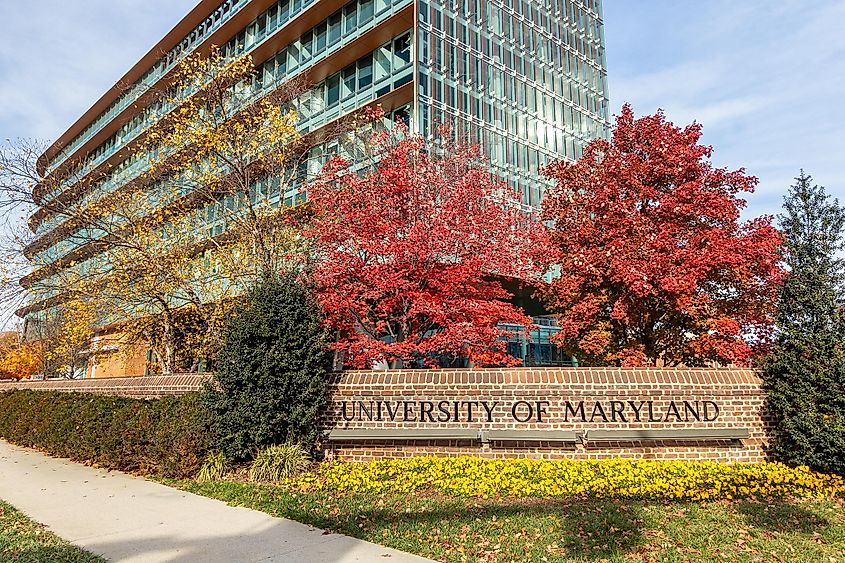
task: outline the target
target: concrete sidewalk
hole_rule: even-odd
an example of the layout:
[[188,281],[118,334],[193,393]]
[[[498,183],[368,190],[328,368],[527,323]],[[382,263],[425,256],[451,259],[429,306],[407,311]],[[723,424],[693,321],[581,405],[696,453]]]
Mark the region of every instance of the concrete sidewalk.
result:
[[398,563],[428,561],[422,558],[342,535],[325,533],[320,529],[248,509],[228,506],[219,501],[191,494],[122,473],[102,471],[14,446],[0,440],[0,497],[35,520],[44,524],[62,538],[113,561],[136,562],[351,562],[387,561]]

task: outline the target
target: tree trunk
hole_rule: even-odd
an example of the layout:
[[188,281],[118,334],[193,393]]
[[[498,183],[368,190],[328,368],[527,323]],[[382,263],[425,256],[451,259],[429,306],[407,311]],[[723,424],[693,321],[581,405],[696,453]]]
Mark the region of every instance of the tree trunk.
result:
[[162,342],[163,354],[160,362],[162,370],[162,375],[172,375],[175,365],[175,358],[176,352],[174,342],[174,335],[171,317],[169,311],[165,312],[162,330]]
[[[396,332],[395,337],[395,342],[399,343],[405,341],[407,332],[404,324],[400,324]],[[393,359],[389,364],[390,369],[401,369],[404,367],[404,363],[402,359]]]

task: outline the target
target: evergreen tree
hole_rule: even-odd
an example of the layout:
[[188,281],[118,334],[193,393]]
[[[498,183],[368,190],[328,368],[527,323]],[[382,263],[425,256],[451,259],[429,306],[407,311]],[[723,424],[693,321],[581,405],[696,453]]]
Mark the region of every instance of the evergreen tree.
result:
[[227,323],[224,347],[219,356],[214,382],[207,391],[208,404],[214,413],[221,449],[231,458],[237,460],[250,458],[259,447],[296,440],[310,447],[316,436],[318,415],[326,399],[326,380],[331,358],[327,351],[327,338],[322,326],[320,310],[308,288],[291,275],[274,275],[266,278],[250,291],[244,303]]
[[845,474],[845,321],[843,317],[843,280],[845,276],[845,264],[838,255],[844,248],[845,209],[821,187],[812,184],[812,179],[802,171],[785,198],[784,211],[779,220],[784,239],[787,265],[791,271],[783,286],[777,324],[777,341],[764,366],[770,397],[770,408],[777,424],[773,454],[785,463],[806,465],[817,470]]

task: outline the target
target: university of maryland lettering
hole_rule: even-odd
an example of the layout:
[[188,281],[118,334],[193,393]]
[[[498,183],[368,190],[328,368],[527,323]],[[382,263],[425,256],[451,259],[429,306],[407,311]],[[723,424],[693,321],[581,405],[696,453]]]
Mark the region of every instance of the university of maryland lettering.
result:
[[492,423],[509,419],[518,422],[554,423],[558,422],[621,423],[660,423],[711,422],[718,419],[720,412],[717,402],[710,400],[687,400],[655,401],[650,400],[562,401],[554,403],[544,400],[491,401],[479,400],[371,400],[340,401],[341,418],[346,421],[458,423],[473,422]]

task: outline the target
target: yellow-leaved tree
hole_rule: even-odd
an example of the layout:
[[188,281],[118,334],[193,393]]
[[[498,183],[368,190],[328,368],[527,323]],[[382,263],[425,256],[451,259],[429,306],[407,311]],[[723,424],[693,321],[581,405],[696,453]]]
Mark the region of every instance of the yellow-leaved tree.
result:
[[80,371],[84,372],[86,365],[86,352],[90,351],[97,324],[97,313],[92,309],[90,301],[73,300],[64,303],[56,311],[58,317],[54,320],[58,325],[50,341],[43,343],[46,347],[46,357],[52,371],[71,379],[76,378]]
[[22,342],[18,331],[11,331],[0,334],[0,379],[22,379],[30,377],[41,370],[43,351],[38,343],[28,342]]
[[187,55],[162,85],[143,93],[145,108],[139,114],[145,125],[138,137],[126,146],[117,165],[100,165],[97,160],[85,161],[44,178],[26,159],[37,151],[0,154],[1,159],[15,164],[15,173],[4,173],[0,161],[0,190],[22,199],[34,191],[34,216],[55,225],[45,234],[36,233],[25,245],[34,267],[21,281],[29,289],[30,303],[20,312],[48,314],[69,302],[90,312],[68,321],[59,355],[78,348],[88,329],[118,331],[127,347],[146,342],[155,353],[154,369],[163,373],[192,371],[214,359],[227,310],[244,290],[265,274],[298,266],[306,254],[302,241],[288,225],[281,195],[296,187],[310,141],[297,133],[297,106],[308,101],[308,85],[301,80],[270,84],[257,73],[249,56],[231,59],[216,51],[207,56]]

